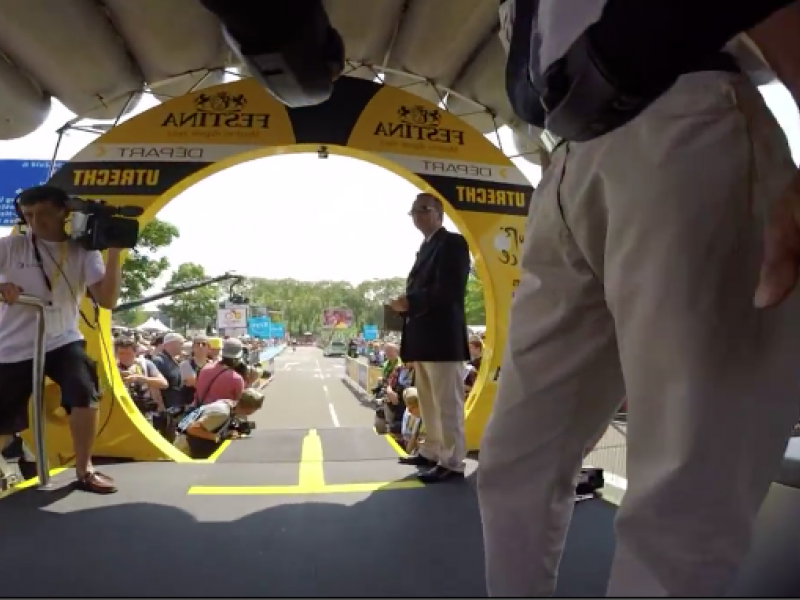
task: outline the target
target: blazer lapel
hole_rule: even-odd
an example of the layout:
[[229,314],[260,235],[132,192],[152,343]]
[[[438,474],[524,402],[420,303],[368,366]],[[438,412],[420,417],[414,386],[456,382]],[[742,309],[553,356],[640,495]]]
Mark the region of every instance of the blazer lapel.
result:
[[422,244],[419,250],[414,264],[410,272],[407,281],[408,285],[434,254],[439,247],[443,238],[442,232],[445,232],[444,228],[442,228],[429,239]]

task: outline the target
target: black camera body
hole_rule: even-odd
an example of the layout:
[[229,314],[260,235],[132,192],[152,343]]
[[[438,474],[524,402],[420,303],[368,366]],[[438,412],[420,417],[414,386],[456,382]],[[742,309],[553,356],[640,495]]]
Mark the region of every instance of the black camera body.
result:
[[132,206],[111,206],[102,201],[90,200],[74,197],[68,200],[67,207],[72,214],[70,237],[87,250],[104,250],[111,248],[131,249],[135,247],[138,241],[139,231],[139,222],[135,219],[143,213],[143,208]]
[[236,431],[241,436],[247,436],[251,435],[252,431],[257,428],[256,423],[240,417],[234,417],[231,422],[229,429],[231,431]]

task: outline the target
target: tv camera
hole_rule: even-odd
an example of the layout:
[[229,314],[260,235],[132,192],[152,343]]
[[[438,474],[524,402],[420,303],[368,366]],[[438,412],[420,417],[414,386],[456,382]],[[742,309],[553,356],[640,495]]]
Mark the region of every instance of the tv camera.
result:
[[87,250],[105,250],[110,248],[133,249],[137,243],[139,235],[139,222],[135,219],[143,214],[143,208],[134,206],[111,206],[104,201],[85,199],[71,196],[65,205],[71,214],[71,220],[70,237]]

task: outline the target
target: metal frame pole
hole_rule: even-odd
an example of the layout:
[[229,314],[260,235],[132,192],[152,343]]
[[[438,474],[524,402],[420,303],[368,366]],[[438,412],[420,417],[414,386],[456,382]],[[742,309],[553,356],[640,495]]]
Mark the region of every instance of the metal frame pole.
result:
[[45,354],[46,348],[45,341],[46,331],[45,310],[47,303],[42,299],[26,294],[21,294],[17,301],[21,305],[27,306],[36,310],[36,336],[34,340],[34,351],[32,375],[33,381],[33,422],[37,471],[39,484],[39,489],[47,489],[51,487],[50,475],[46,449],[44,409],[44,400],[43,396],[45,372]]

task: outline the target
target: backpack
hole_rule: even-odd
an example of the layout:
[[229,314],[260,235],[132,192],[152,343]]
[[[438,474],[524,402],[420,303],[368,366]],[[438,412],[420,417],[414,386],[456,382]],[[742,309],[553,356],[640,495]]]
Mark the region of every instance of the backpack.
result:
[[[734,4],[726,0],[709,0],[699,3],[694,0],[598,0],[567,6],[565,0],[500,0],[501,34],[507,48],[506,89],[511,106],[518,117],[532,126],[544,129],[568,141],[589,141],[620,127],[632,120],[673,85],[680,76],[689,72],[703,70],[737,70],[736,60],[721,51],[736,36],[756,25],[784,6],[792,4],[792,0],[742,0]],[[543,37],[555,34],[554,22],[567,30],[574,22],[589,23],[582,31],[567,31],[565,37],[574,39],[560,58],[543,65]],[[730,62],[720,67],[719,59],[726,56]],[[599,10],[599,19],[587,12]]]
[[[176,427],[176,431],[180,434],[185,434],[186,430],[204,414],[204,410],[207,405],[203,405],[192,410],[182,417]],[[229,418],[226,422],[211,433],[215,433],[219,434],[225,432],[229,427],[232,419]]]
[[198,420],[202,416],[204,406],[195,408],[184,415],[176,425],[176,432],[184,435],[188,427]]

